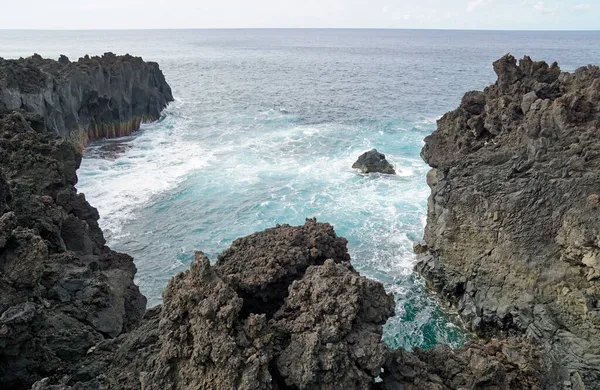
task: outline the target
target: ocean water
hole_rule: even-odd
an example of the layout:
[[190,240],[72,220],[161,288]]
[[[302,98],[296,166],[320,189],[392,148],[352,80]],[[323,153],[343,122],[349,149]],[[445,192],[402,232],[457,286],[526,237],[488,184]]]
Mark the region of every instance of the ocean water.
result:
[[[468,337],[427,291],[421,278],[412,271],[415,259],[411,246],[422,237],[429,191],[424,179],[428,168],[419,157],[423,138],[436,128],[436,119],[459,104],[463,92],[482,88],[496,80],[490,64],[505,53],[558,62],[565,71],[590,63],[600,63],[600,32],[539,32],[356,30],[171,30],[167,31],[90,31],[84,32],[0,31],[0,57],[11,58],[37,53],[56,58],[62,53],[72,58],[111,51],[120,54],[129,53],[159,62],[177,100],[167,108],[161,121],[146,125],[133,137],[93,143],[87,150],[80,171],[78,188],[100,210],[102,227],[112,248],[133,255],[138,268],[137,281],[152,306],[161,302],[161,292],[172,275],[188,268],[195,250],[203,250],[212,260],[236,238],[281,223],[302,224],[307,216],[332,223],[339,235],[346,237],[355,267],[364,275],[381,281],[395,296],[397,314],[385,327],[385,340],[393,346],[429,348],[437,342],[459,347]],[[377,147],[395,165],[398,175],[361,175],[350,167],[362,152]]]

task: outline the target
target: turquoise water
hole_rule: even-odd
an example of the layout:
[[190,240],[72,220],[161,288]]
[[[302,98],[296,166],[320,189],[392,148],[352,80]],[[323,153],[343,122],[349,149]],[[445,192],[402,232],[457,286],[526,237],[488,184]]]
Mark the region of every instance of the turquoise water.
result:
[[[96,197],[112,199],[103,224],[114,247],[135,255],[140,272],[137,280],[152,304],[160,302],[159,294],[172,274],[186,269],[193,258],[193,249],[200,249],[213,259],[236,238],[281,223],[302,224],[307,216],[332,223],[338,234],[347,238],[353,262],[363,275],[382,281],[397,297],[399,316],[388,324],[388,337],[393,344],[409,345],[417,340],[420,346],[440,341],[460,343],[464,337],[437,309],[435,302],[426,294],[422,283],[411,271],[414,258],[411,252],[412,243],[420,238],[423,229],[428,191],[424,178],[428,169],[418,156],[423,137],[431,130],[431,120],[416,127],[405,122],[378,124],[305,124],[293,115],[274,110],[263,112],[253,118],[242,118],[228,122],[226,128],[207,129],[200,138],[191,129],[194,122],[176,113],[186,111],[186,102],[179,100],[169,108],[163,121],[146,127],[143,133],[127,142],[133,148],[114,159],[100,158],[105,142],[90,147],[83,167],[80,188]],[[398,175],[362,175],[350,168],[357,155],[377,146],[396,167]],[[132,207],[133,202],[139,203],[141,207]],[[381,126],[374,134],[373,126]]]
[[[397,315],[386,324],[385,339],[391,345],[430,347],[439,342],[458,346],[468,337],[443,313],[412,269],[415,260],[411,245],[422,237],[429,191],[424,180],[428,168],[419,157],[423,138],[435,129],[435,119],[457,106],[464,91],[483,88],[495,79],[490,63],[507,52],[559,62],[566,71],[588,63],[600,63],[600,33],[587,33],[354,30],[199,30],[187,31],[0,32],[0,56],[17,57],[35,52],[56,58],[62,52],[71,57],[104,52],[131,53],[160,63],[176,97],[161,121],[146,126],[131,138],[94,143],[88,149],[79,173],[79,189],[101,213],[101,224],[112,248],[134,255],[139,272],[136,280],[152,306],[160,302],[160,295],[172,275],[188,268],[196,248],[214,259],[233,239],[281,223],[302,224],[307,216],[332,223],[339,235],[346,237],[355,267],[364,275],[381,281],[395,295]],[[350,168],[357,156],[374,146],[387,155],[399,174],[395,176],[361,175]]]

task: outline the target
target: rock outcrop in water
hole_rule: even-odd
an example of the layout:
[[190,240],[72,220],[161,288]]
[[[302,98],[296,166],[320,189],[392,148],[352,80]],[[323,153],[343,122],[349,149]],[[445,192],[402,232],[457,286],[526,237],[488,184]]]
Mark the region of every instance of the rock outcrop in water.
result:
[[54,132],[63,137],[72,138],[83,147],[91,139],[119,137],[129,135],[140,128],[140,124],[157,120],[169,101],[173,100],[171,90],[157,64],[152,62],[144,62],[141,58],[128,55],[122,56],[107,53],[102,56],[80,58],[76,63],[63,56],[57,61],[45,59],[38,55],[18,60],[5,60],[0,58],[0,111],[24,110],[35,130],[42,131],[46,129]]
[[70,368],[84,357],[89,349],[106,338],[111,338],[134,328],[144,314],[146,301],[132,281],[136,270],[131,257],[106,248],[102,232],[98,225],[98,213],[74,187],[77,180],[76,172],[82,158],[72,143],[48,133],[35,132],[20,112],[14,112],[0,117],[0,384],[3,389],[25,388],[44,376],[66,373]]
[[493,64],[499,80],[482,92],[468,92],[457,110],[448,113],[438,121],[438,129],[425,140],[422,156],[433,169],[428,173],[428,183],[431,189],[425,238],[427,248],[418,268],[447,299],[454,303],[471,328],[481,334],[517,334],[541,344],[545,355],[552,364],[546,374],[547,388],[600,389],[600,185],[600,68],[593,66],[584,67],[571,74],[560,71],[558,65],[532,61],[528,56],[518,62],[509,54]]
[[396,173],[394,168],[386,159],[385,155],[377,151],[377,149],[373,149],[359,156],[358,160],[353,164],[352,168],[358,169],[363,173],[373,173],[394,174]]

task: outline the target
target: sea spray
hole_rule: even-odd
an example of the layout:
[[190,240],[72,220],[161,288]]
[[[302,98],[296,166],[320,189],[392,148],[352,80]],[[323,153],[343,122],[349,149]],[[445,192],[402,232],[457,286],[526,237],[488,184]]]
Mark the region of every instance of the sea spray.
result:
[[[380,281],[395,295],[397,315],[386,326],[386,341],[393,346],[428,346],[441,342],[460,345],[465,337],[438,308],[436,302],[428,296],[422,282],[412,271],[414,260],[412,244],[421,237],[428,193],[424,177],[428,169],[418,156],[424,133],[416,127],[432,126],[429,121],[410,122],[397,119],[393,125],[371,122],[369,126],[387,129],[376,133],[362,123],[335,122],[310,124],[295,114],[272,110],[217,123],[198,138],[193,118],[186,116],[187,102],[178,101],[170,107],[168,116],[159,123],[143,126],[143,131],[134,137],[118,140],[123,146],[112,156],[101,152],[106,144],[96,143],[88,149],[81,169],[79,190],[91,194],[90,201],[100,209],[102,226],[108,233],[111,246],[135,256],[138,269],[137,281],[152,306],[160,302],[162,290],[171,276],[188,268],[195,249],[202,250],[213,260],[238,237],[282,223],[302,224],[306,216],[333,223],[338,234],[347,238],[354,266],[364,275]],[[374,147],[381,148],[398,171],[399,175],[361,174],[350,167],[357,156]]]

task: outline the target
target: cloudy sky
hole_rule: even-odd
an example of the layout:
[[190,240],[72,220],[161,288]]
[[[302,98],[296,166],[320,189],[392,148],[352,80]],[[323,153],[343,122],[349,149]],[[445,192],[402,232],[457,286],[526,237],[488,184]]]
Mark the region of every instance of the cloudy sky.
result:
[[563,30],[600,29],[600,0],[32,0],[22,1],[0,0],[0,29],[129,29],[152,28],[251,28],[270,27],[309,28],[321,27],[334,28],[413,28],[436,29],[476,29]]

